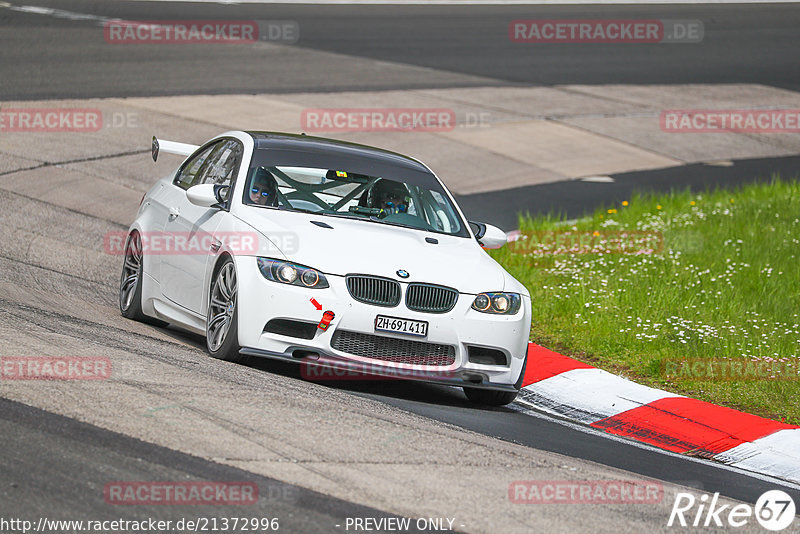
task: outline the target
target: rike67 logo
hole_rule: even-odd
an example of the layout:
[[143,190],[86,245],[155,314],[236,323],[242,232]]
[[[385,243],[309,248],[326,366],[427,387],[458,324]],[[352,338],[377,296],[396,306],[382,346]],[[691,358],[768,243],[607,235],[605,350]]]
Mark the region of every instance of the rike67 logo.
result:
[[719,493],[715,493],[711,496],[704,494],[697,498],[692,493],[677,493],[667,526],[694,527],[742,527],[750,524],[753,516],[761,527],[771,531],[782,531],[793,523],[796,512],[796,506],[790,495],[780,490],[770,490],[761,495],[754,505],[746,504],[740,504],[733,506],[729,504],[718,505]]

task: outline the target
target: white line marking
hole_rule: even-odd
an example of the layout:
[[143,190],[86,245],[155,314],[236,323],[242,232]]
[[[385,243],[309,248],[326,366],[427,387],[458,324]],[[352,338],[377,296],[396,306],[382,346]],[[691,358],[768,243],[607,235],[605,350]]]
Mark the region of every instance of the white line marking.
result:
[[88,20],[100,23],[111,21],[119,21],[119,19],[93,15],[52,8],[47,8],[36,6],[27,6],[29,5],[15,6],[4,2],[0,4],[0,8],[6,8],[13,11],[31,14],[35,14],[70,20]]
[[615,181],[613,177],[607,176],[588,176],[586,177],[580,178],[580,181],[586,182],[601,183],[614,183]]

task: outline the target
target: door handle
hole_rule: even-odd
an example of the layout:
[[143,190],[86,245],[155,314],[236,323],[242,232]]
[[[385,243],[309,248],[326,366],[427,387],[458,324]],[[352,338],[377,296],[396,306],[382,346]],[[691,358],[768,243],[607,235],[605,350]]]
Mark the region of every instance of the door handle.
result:
[[172,221],[176,219],[179,215],[180,213],[180,209],[176,207],[171,207],[169,210],[169,220]]

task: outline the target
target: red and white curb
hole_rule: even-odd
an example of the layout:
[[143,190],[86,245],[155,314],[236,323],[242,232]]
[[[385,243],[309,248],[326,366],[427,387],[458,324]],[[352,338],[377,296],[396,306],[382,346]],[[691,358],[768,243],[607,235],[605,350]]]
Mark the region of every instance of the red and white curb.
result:
[[641,385],[531,343],[527,353],[528,362],[519,400],[542,411],[616,435],[628,438],[673,452],[709,459],[750,471],[800,483],[800,427],[763,418],[728,408]]

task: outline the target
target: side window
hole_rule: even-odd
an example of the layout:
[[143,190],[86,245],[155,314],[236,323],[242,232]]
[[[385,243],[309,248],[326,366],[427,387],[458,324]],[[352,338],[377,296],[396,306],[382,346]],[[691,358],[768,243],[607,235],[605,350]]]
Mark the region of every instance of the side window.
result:
[[236,139],[228,139],[218,145],[213,152],[208,158],[206,163],[202,168],[195,180],[195,184],[203,184],[224,185],[231,186],[223,194],[226,206],[228,204],[229,196],[233,187],[233,181],[235,176],[239,169],[242,160],[243,148],[242,144]]
[[231,185],[232,180],[240,165],[242,158],[243,147],[239,141],[234,139],[230,139],[223,142],[219,148],[215,150],[208,160],[202,171],[202,175],[196,183],[210,184]]
[[207,159],[214,149],[218,147],[221,143],[216,143],[203,150],[184,165],[178,173],[173,183],[183,189],[187,189],[194,185],[201,183],[198,179],[198,175]]

